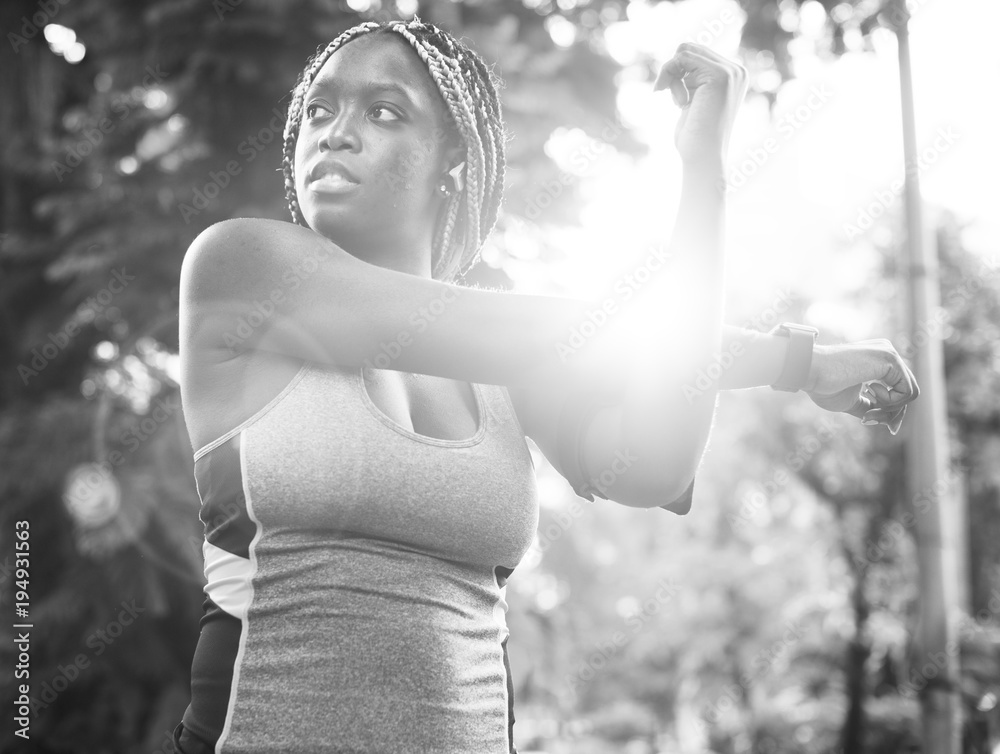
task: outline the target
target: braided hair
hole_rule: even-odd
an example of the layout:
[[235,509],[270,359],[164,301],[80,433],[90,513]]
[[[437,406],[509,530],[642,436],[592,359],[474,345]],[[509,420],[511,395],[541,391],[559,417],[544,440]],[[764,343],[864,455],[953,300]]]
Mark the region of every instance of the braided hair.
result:
[[343,45],[364,34],[394,33],[404,38],[413,48],[426,66],[446,105],[452,122],[453,133],[465,148],[465,188],[451,194],[436,221],[431,262],[433,279],[449,281],[465,274],[477,261],[482,246],[495,226],[502,200],[505,172],[505,142],[507,138],[498,93],[503,84],[477,53],[446,31],[415,16],[411,21],[364,22],[345,31],[310,57],[293,90],[285,125],[282,169],[288,206],[294,222],[307,227],[299,206],[295,188],[294,157],[303,111],[304,97],[313,80],[330,56]]

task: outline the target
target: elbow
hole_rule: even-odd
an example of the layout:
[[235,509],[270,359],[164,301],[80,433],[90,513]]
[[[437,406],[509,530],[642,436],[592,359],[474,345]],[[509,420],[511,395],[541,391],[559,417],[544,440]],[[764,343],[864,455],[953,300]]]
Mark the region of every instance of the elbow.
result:
[[631,504],[637,507],[650,508],[662,507],[680,499],[687,493],[699,467],[707,444],[711,425],[707,423],[693,432],[680,433],[654,457],[640,460],[635,479],[635,502]]
[[715,399],[693,407],[676,407],[670,413],[672,421],[667,429],[659,429],[654,436],[647,430],[646,436],[629,432],[626,426],[624,435],[636,438],[627,444],[634,448],[635,461],[631,469],[621,477],[619,489],[611,489],[612,497],[616,502],[633,507],[654,508],[667,506],[682,498],[688,493],[708,442],[713,422]]
[[710,431],[710,423],[693,432],[679,433],[653,457],[640,459],[634,481],[635,485],[633,507],[654,508],[667,506],[684,497],[689,491],[701,462],[707,444]]
[[643,468],[636,468],[634,473],[625,473],[603,488],[607,499],[628,507],[652,509],[666,506],[683,497],[687,492],[694,479],[698,464],[697,459],[675,459],[671,462],[657,464],[655,469]]
[[665,473],[660,474],[656,480],[637,491],[634,497],[633,507],[640,507],[649,509],[667,506],[685,495],[694,480],[697,464],[675,464]]
[[656,493],[655,498],[648,507],[661,507],[679,499],[685,495],[695,478],[697,464],[691,464],[668,479]]

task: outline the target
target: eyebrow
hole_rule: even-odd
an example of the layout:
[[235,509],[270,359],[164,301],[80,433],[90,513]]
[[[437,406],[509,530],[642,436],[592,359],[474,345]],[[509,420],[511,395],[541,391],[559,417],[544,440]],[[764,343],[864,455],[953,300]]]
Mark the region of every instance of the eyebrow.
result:
[[[416,98],[406,88],[395,82],[367,82],[363,88],[367,91],[379,92],[386,91],[396,93],[404,98],[411,104],[416,104]],[[337,79],[333,77],[328,77],[315,80],[310,88],[310,93],[320,89],[327,89],[336,86]]]

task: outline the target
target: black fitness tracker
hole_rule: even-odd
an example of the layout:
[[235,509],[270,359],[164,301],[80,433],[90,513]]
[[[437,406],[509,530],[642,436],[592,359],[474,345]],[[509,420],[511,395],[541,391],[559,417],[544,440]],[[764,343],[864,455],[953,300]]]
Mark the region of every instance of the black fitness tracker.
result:
[[799,391],[806,384],[811,366],[814,344],[819,332],[813,327],[790,323],[781,323],[772,330],[769,334],[788,337],[789,341],[781,373],[776,382],[771,385],[772,389],[780,391],[793,392]]

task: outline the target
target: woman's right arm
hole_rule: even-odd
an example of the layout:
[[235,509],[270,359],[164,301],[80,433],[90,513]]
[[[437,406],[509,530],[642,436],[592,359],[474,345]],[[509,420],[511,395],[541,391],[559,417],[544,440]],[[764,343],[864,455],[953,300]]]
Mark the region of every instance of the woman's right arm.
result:
[[[241,219],[222,222],[207,229],[191,244],[181,270],[180,339],[187,359],[218,363],[255,348],[299,359],[340,366],[358,366],[369,362],[373,367],[524,388],[538,404],[545,436],[557,434],[565,418],[547,413],[548,407],[563,406],[570,394],[590,391],[623,399],[650,347],[648,327],[642,339],[630,338],[627,316],[607,318],[604,327],[585,328],[602,305],[576,299],[504,293],[465,288],[372,265],[356,258],[314,231],[289,223],[270,220]],[[639,457],[609,498],[626,506],[653,507],[674,499],[693,474],[692,453],[679,451],[695,420],[708,424],[711,414],[693,408],[682,399],[679,385],[665,375],[661,389],[672,394],[668,416],[644,413],[648,425],[642,441],[629,445]],[[619,433],[608,433],[591,442],[588,453],[597,470],[615,462],[621,452]],[[665,350],[679,333],[666,321],[654,335]],[[569,342],[573,331],[590,333],[590,338]],[[674,426],[674,432],[663,432],[664,421]]]
[[187,347],[221,361],[255,349],[331,365],[358,366],[367,363],[379,368],[441,376],[470,382],[528,386],[551,380],[555,384],[577,380],[596,386],[619,386],[624,378],[620,364],[613,361],[614,345],[606,338],[596,338],[571,358],[562,358],[559,346],[596,305],[576,299],[504,293],[462,287],[373,265],[357,258],[310,229],[282,221],[246,218],[221,222],[206,229],[192,242],[181,269],[181,337]]

